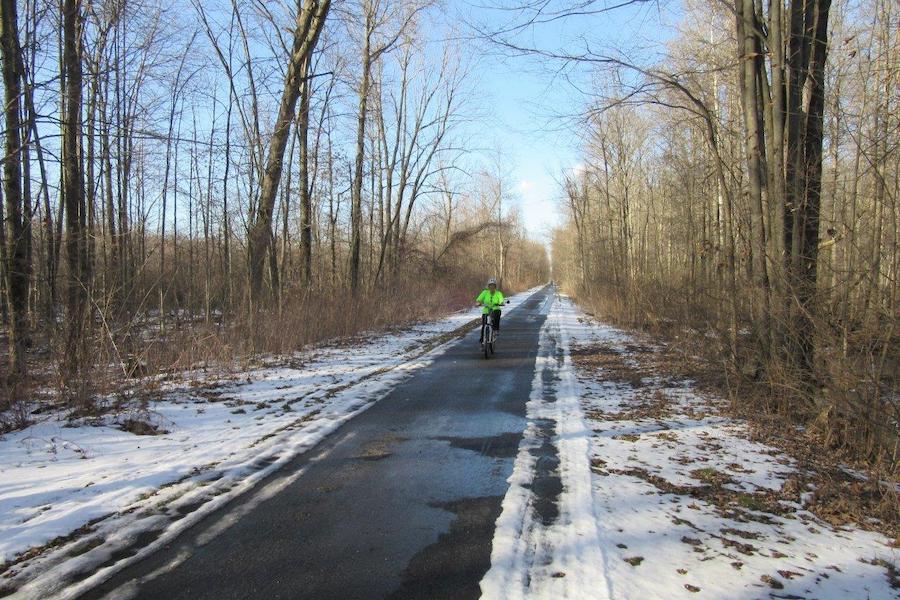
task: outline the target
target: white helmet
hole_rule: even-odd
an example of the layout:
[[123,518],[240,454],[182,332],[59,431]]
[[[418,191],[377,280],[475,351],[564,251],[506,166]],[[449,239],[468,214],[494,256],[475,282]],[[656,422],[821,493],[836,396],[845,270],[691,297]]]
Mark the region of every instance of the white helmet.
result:
[[497,286],[497,282],[496,278],[492,277],[488,279],[487,284],[488,286],[493,285]]

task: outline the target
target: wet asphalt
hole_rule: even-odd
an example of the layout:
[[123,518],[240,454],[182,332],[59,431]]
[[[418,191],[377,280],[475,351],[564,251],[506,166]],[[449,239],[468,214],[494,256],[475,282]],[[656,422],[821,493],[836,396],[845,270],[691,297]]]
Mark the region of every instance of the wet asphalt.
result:
[[298,456],[264,482],[192,527],[155,554],[132,565],[80,598],[199,599],[466,599],[480,596],[478,583],[490,565],[491,539],[525,424],[525,409],[534,377],[539,331],[545,318],[540,309],[553,291],[547,286],[504,317],[496,355],[487,361],[480,353],[475,330],[304,455]]

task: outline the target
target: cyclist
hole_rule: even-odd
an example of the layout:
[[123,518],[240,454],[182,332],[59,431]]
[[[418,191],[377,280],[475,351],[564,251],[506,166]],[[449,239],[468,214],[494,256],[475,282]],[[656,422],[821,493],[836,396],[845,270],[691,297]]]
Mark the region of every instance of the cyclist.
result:
[[492,319],[492,325],[495,332],[499,332],[501,312],[499,308],[504,302],[504,295],[497,287],[497,280],[493,277],[488,280],[486,289],[481,292],[476,299],[476,305],[484,307],[482,313],[482,323],[479,344],[483,343],[484,339],[484,331],[488,316],[490,315]]

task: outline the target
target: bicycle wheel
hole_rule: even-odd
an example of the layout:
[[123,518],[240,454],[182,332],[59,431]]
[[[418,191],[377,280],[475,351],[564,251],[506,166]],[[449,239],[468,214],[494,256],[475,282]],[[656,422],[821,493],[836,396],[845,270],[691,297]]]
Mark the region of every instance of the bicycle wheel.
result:
[[489,349],[492,344],[489,341],[493,334],[492,330],[489,325],[485,330],[485,336],[483,346],[484,356],[486,359],[489,358]]
[[490,353],[493,355],[495,351],[494,347],[494,343],[493,342],[489,344],[490,348]]

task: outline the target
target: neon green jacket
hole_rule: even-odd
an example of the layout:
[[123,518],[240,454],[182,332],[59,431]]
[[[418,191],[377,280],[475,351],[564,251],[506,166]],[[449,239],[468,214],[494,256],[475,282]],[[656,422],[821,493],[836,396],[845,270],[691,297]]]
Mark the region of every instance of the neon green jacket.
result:
[[504,294],[498,289],[492,295],[489,289],[484,289],[476,299],[476,302],[484,304],[483,310],[483,314],[490,314],[491,311],[500,308],[504,301]]

